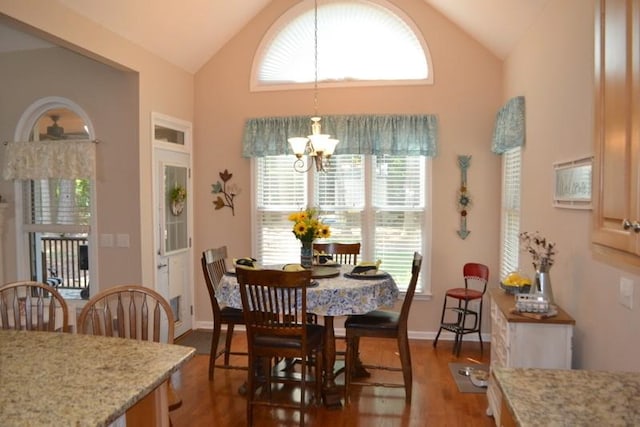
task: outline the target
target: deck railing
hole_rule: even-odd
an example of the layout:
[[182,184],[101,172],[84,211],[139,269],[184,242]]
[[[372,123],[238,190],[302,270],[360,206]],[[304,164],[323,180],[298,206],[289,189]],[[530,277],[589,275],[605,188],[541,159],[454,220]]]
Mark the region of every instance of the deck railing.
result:
[[88,242],[86,238],[82,237],[41,237],[42,249],[42,257],[44,282],[52,285],[58,288],[69,289],[83,289],[89,287],[89,269]]

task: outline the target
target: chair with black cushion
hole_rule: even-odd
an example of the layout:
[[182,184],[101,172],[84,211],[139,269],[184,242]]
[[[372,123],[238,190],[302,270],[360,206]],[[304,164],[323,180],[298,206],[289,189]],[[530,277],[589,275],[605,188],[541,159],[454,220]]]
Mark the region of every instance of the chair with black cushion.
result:
[[[345,384],[345,400],[349,404],[349,392],[352,385],[389,387],[404,388],[406,402],[410,403],[412,394],[412,371],[411,358],[408,335],[408,317],[417,284],[422,263],[422,256],[415,251],[411,266],[411,278],[402,305],[400,312],[381,310],[377,310],[361,315],[349,315],[345,322],[346,338],[347,342]],[[373,369],[379,369],[402,372],[403,376],[403,383],[380,383],[361,381],[354,381],[352,377],[358,356],[359,342],[361,337],[396,339],[398,347],[401,367],[387,366],[364,365],[364,368]]]
[[[226,306],[221,308],[216,297],[216,293],[222,277],[227,271],[226,258],[227,260],[227,247],[223,246],[219,248],[209,249],[204,251],[201,258],[201,262],[205,280],[209,294],[213,313],[213,334],[210,351],[209,372],[209,380],[213,380],[215,367],[230,369],[247,369],[246,366],[238,366],[230,365],[230,355],[236,355],[247,356],[247,352],[239,352],[231,350],[233,334],[235,325],[244,325],[243,310]],[[218,351],[222,325],[226,325],[226,335],[224,348]],[[224,364],[216,364],[216,360],[222,355],[224,355]]]
[[[483,350],[483,345],[481,333],[483,298],[486,291],[489,275],[489,268],[485,265],[478,263],[466,263],[463,268],[464,287],[453,288],[446,290],[442,311],[440,326],[432,347],[436,347],[441,331],[446,330],[455,333],[453,353],[459,356],[464,334],[478,333],[481,351]],[[469,304],[477,301],[477,308]],[[473,323],[467,324],[469,319],[473,319]]]
[[0,287],[0,329],[28,330],[58,332],[69,332],[68,315],[68,307],[64,299],[54,287],[43,283],[31,281],[20,281],[6,284]]
[[314,243],[314,251],[331,256],[334,262],[347,265],[356,265],[358,257],[360,253],[361,245],[360,243],[322,243],[324,244]]
[[[78,333],[83,334],[105,336],[173,344],[175,327],[174,317],[170,304],[157,292],[144,286],[132,284],[113,287],[97,294],[88,301],[82,310],[78,318]],[[169,380],[167,389],[168,405],[169,411],[179,408],[183,402]]]
[[[311,280],[311,271],[252,270],[237,268],[237,279],[240,289],[248,341],[249,363],[247,389],[247,424],[253,426],[253,407],[259,405],[263,406],[296,409],[300,411],[300,426],[304,425],[307,405],[306,390],[309,385],[307,378],[308,372],[313,364],[314,379],[313,379],[315,404],[321,400],[324,326],[307,323],[306,292]],[[286,400],[282,397],[273,398],[273,394],[279,392],[284,387],[300,387],[299,401]],[[295,358],[300,359],[300,371],[293,374],[287,369],[280,370],[281,362],[276,366],[271,366],[274,361],[284,361]],[[257,393],[257,388],[261,388],[261,392]],[[280,389],[274,387],[279,385]]]

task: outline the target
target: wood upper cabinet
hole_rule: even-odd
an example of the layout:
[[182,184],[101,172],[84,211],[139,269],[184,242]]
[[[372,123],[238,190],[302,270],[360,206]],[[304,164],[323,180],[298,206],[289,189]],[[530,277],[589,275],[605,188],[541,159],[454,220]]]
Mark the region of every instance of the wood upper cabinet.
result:
[[596,7],[595,38],[595,85],[596,91],[595,116],[594,187],[593,233],[592,240],[599,252],[631,264],[640,265],[640,165],[639,161],[640,151],[640,0],[599,0]]

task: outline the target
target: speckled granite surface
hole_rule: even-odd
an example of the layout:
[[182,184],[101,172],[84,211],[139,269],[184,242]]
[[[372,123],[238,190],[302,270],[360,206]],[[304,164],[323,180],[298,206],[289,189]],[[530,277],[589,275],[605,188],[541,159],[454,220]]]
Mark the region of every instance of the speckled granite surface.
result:
[[109,424],[164,381],[194,355],[194,349],[189,347],[142,342],[133,340],[61,333],[12,331],[0,331],[0,426],[103,426]]
[[558,426],[576,427],[581,426],[640,426],[640,372],[628,373],[579,370],[557,370],[506,368],[498,368],[493,372],[515,421],[522,427],[537,426],[553,427]]

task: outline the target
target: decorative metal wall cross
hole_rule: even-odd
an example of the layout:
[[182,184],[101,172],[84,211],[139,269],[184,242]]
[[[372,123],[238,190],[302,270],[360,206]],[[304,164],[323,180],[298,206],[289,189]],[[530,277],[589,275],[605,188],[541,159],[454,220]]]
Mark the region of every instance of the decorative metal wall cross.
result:
[[457,161],[461,171],[461,184],[458,193],[457,203],[460,216],[460,228],[457,232],[461,239],[466,239],[470,232],[467,228],[467,217],[471,202],[471,198],[467,190],[467,170],[470,166],[471,156],[459,155]]

